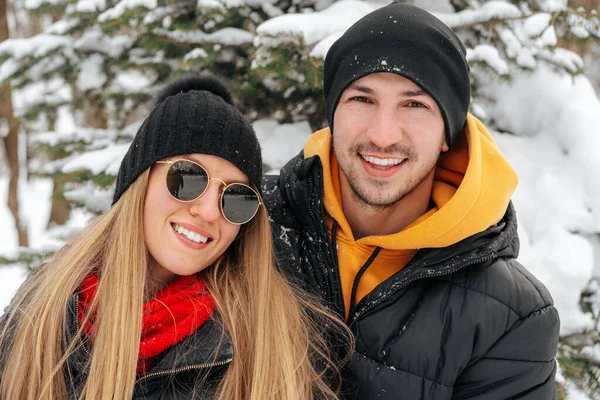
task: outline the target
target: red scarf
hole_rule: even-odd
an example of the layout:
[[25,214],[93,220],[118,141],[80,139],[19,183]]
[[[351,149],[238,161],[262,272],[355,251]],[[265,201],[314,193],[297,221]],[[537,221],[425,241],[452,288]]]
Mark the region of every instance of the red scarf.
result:
[[[143,376],[152,366],[153,358],[184,338],[195,332],[206,320],[210,318],[215,308],[213,298],[206,289],[204,282],[194,275],[178,277],[163,289],[151,300],[143,305],[142,333],[139,349],[139,355],[137,371],[138,376]],[[89,311],[89,307],[96,293],[99,280],[94,274],[89,274],[82,282],[79,298],[78,318],[80,325]],[[90,317],[83,330],[92,341],[94,336],[94,327]]]

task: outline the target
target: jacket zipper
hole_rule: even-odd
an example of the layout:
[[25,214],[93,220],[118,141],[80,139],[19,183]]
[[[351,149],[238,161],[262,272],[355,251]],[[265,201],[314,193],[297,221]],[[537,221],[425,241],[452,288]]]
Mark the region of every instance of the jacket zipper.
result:
[[415,277],[405,282],[394,290],[386,293],[371,303],[361,308],[348,318],[349,323],[348,326],[351,327],[356,324],[357,320],[363,315],[375,308],[384,301],[402,289],[418,280],[441,276],[450,275],[468,266],[489,261],[498,257],[497,253],[495,251],[485,257],[481,257],[458,266],[450,270],[442,272],[433,272],[428,274]]
[[[75,318],[76,324],[76,331],[79,332],[80,327],[78,318],[79,314],[79,304],[78,297],[79,299],[79,295],[78,292],[75,296],[76,306],[76,314]],[[79,340],[81,341],[82,347],[89,358],[91,358],[91,353],[87,347],[87,345],[84,339],[81,334],[77,336],[79,336]]]
[[135,382],[136,386],[140,382],[146,379],[153,377],[162,375],[173,374],[194,369],[201,369],[210,368],[227,364],[231,362],[234,358],[230,358],[221,362],[209,363],[188,366],[176,369],[164,371],[156,372],[146,375]]

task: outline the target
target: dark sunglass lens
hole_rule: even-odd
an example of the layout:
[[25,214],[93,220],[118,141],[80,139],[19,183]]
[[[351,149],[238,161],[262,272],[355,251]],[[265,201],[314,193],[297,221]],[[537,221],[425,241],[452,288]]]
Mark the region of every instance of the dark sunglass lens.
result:
[[224,215],[230,222],[240,224],[248,222],[255,214],[259,206],[259,200],[256,192],[249,187],[242,184],[231,184],[224,192],[222,198],[222,209]]
[[170,193],[177,199],[183,201],[188,201],[193,200],[203,194],[208,184],[208,176],[206,171],[197,164],[189,161],[176,161],[169,169],[167,176],[167,186]]

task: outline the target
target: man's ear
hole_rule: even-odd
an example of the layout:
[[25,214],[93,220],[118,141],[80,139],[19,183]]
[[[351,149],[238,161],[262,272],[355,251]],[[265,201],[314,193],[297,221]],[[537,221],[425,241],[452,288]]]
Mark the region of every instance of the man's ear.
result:
[[441,148],[441,152],[444,153],[448,151],[449,149],[449,147],[447,143],[447,139],[444,134],[444,139]]

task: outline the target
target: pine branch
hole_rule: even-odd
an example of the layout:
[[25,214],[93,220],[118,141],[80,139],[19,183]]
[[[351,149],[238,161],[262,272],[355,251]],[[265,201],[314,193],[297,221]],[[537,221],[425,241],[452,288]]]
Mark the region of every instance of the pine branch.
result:
[[[540,14],[543,12],[539,12],[530,14],[511,17],[492,17],[489,19],[451,26],[453,30],[466,30],[474,27],[478,25],[487,24],[508,23],[506,22],[521,20],[525,20],[536,14]],[[551,21],[549,25],[554,25],[559,17],[563,15],[576,15],[586,20],[593,20],[598,18],[598,15],[591,12],[582,12],[572,8],[568,7],[562,10],[550,13],[552,16]]]

